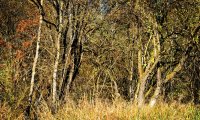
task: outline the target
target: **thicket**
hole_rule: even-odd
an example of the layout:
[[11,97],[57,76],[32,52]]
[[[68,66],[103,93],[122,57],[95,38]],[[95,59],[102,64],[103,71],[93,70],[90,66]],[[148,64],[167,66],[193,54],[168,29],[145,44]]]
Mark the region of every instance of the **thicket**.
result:
[[0,28],[0,118],[5,119],[92,119],[192,119],[200,119],[198,104],[199,104],[200,66],[200,45],[199,40],[200,30],[200,2],[196,0],[103,0],[95,1],[87,0],[0,0],[0,20],[1,18]]

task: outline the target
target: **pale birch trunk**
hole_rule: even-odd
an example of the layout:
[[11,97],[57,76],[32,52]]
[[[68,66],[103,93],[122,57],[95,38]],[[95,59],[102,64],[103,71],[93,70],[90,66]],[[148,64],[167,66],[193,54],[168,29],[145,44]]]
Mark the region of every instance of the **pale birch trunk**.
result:
[[59,2],[59,9],[58,20],[59,24],[58,29],[58,34],[57,38],[55,42],[56,46],[56,57],[54,65],[53,75],[52,86],[52,97],[53,109],[56,110],[57,93],[57,75],[59,62],[60,54],[60,42],[62,34],[63,26],[63,16],[62,11],[63,13],[63,4],[60,0]]
[[[32,98],[34,87],[35,78],[36,68],[37,63],[39,55],[40,42],[41,38],[41,29],[43,20],[43,16],[40,14],[39,20],[39,24],[37,36],[37,42],[35,55],[33,63],[32,72],[31,79],[31,83],[29,95],[29,101],[32,102]],[[43,0],[41,0],[40,3],[42,6],[43,4]]]

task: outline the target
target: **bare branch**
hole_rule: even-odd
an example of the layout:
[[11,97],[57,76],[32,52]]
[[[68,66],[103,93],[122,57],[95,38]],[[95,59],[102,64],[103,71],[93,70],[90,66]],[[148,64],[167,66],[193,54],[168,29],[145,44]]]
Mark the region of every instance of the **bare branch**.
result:
[[58,28],[56,24],[52,22],[51,22],[43,17],[43,21],[48,24],[56,28],[57,31],[58,29]]

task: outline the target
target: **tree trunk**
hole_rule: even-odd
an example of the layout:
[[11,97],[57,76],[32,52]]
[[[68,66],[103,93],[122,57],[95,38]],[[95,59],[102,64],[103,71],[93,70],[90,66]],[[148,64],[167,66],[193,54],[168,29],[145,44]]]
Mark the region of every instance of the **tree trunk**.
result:
[[140,46],[138,52],[138,64],[137,62],[138,66],[138,71],[139,79],[138,77],[137,87],[135,92],[134,101],[137,105],[139,100],[138,101],[138,97],[141,83],[140,85],[140,83],[142,79],[142,76],[144,71],[142,65],[142,53],[141,46],[141,42],[140,33],[139,35],[140,29],[138,24],[137,28],[139,30],[137,32],[138,36],[137,34],[138,37],[136,38],[139,38],[137,45]]
[[149,104],[152,108],[156,103],[157,99],[158,98],[161,91],[162,80],[161,79],[161,70],[159,67],[157,70],[157,84],[154,94],[151,99]]
[[141,79],[140,82],[140,86],[138,96],[138,107],[141,108],[144,104],[145,100],[144,93],[146,82],[146,80],[145,79]]
[[133,81],[133,68],[134,70],[133,65],[133,53],[132,50],[130,54],[131,54],[130,68],[129,75],[129,84],[128,93],[130,101],[133,101],[134,90],[133,86],[134,88]]
[[53,107],[52,112],[55,113],[57,108],[56,105],[57,107],[56,103],[57,105],[56,100],[57,102],[57,75],[59,62],[60,54],[60,42],[62,34],[63,28],[63,13],[62,15],[63,9],[63,4],[61,1],[59,4],[60,7],[57,9],[59,9],[58,20],[59,23],[58,28],[58,34],[57,38],[55,42],[56,46],[56,57],[54,65],[53,75],[52,88],[52,103]]
[[[140,108],[144,105],[145,99],[144,95],[146,82],[150,74],[151,72],[152,74],[152,72],[156,66],[159,60],[159,58],[155,58],[155,60],[152,66],[151,63],[152,62],[149,62],[145,71],[142,75],[139,81],[140,86],[138,96],[138,101],[137,99],[138,103],[138,107]],[[140,65],[140,62],[139,63]]]
[[130,36],[130,32],[129,28],[130,30],[130,24],[127,31],[127,34],[129,42],[129,58],[130,56],[129,60],[130,58],[129,64],[130,68],[129,69],[129,74],[128,81],[129,79],[128,84],[128,96],[130,101],[132,102],[134,99],[134,89],[135,91],[134,87],[135,89],[135,84],[136,84],[134,80],[133,82],[134,68],[134,52],[133,54],[134,48],[133,50],[134,42],[134,37],[131,38]]
[[[157,70],[157,78],[156,76],[157,80],[157,84],[156,88],[154,92],[154,94],[151,99],[149,104],[152,108],[156,103],[157,99],[158,98],[161,91],[162,80],[161,75],[161,70],[160,66],[156,66],[158,67]],[[154,44],[154,56],[160,58],[160,48],[161,50],[160,43],[160,39],[158,34],[155,30],[154,33],[155,31],[154,35],[155,33]]]
[[194,105],[199,104],[199,79],[198,78],[194,78],[193,85],[193,103],[196,104]]
[[[71,61],[71,67],[70,67],[70,70],[68,76],[69,76],[68,79],[66,80],[66,86],[64,87],[65,89],[64,89],[64,92],[65,92],[63,98],[64,98],[62,102],[66,102],[69,95],[68,95],[70,88],[72,82],[73,74],[74,74],[74,67],[75,65],[74,65],[74,60]],[[72,58],[73,59],[73,58]]]
[[[41,15],[40,14],[39,23],[39,24],[37,36],[37,40],[36,51],[33,63],[32,72],[31,79],[31,83],[29,95],[29,101],[31,102],[32,101],[32,97],[34,85],[35,78],[36,68],[37,62],[39,55],[40,42],[41,36],[41,29],[42,23],[43,19],[42,21],[43,16]],[[43,4],[43,0],[41,0],[40,3],[42,6]]]
[[[41,36],[41,30],[43,21],[43,17],[41,13],[40,14],[39,19],[39,23],[37,35],[37,42],[36,46],[35,55],[33,63],[31,78],[30,90],[29,95],[29,105],[26,110],[26,115],[27,117],[30,116],[30,111],[32,102],[32,98],[34,89],[35,75],[36,71],[36,67],[39,55],[40,44]],[[43,5],[43,0],[40,0],[40,4]]]

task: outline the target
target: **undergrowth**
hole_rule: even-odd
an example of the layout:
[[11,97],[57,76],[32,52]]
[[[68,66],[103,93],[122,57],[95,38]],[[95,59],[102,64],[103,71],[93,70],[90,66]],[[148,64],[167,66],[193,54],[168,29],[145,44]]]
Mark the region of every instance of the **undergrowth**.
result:
[[[55,115],[52,115],[49,108],[48,107],[46,102],[41,102],[41,103],[38,107],[37,112],[39,120],[200,120],[200,108],[191,104],[187,104],[171,103],[172,104],[160,103],[158,104],[152,108],[146,105],[141,109],[137,109],[136,105],[126,102],[122,100],[117,100],[112,103],[107,102],[100,100],[96,100],[96,101],[92,103],[86,100],[81,100],[77,103],[76,103],[72,101],[67,101],[69,102],[61,107]],[[23,113],[18,113],[18,116],[14,118],[10,117],[14,114],[7,104],[2,104],[0,110],[0,116],[1,120],[12,119],[22,120],[25,119]]]

